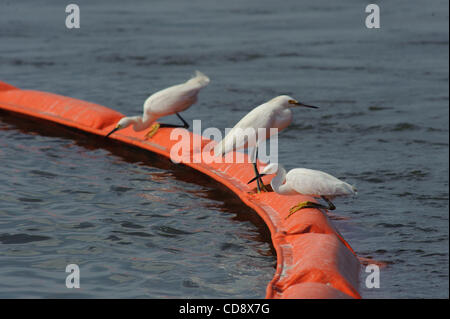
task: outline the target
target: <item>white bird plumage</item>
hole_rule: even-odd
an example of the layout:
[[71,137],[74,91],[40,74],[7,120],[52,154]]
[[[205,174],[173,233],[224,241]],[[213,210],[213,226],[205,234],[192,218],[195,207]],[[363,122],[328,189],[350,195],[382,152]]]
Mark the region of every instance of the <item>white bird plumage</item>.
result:
[[[319,196],[328,203],[328,207],[315,203],[309,201],[300,203],[290,209],[290,213],[288,217],[297,211],[303,208],[325,208],[331,210],[336,208],[330,200],[335,197],[342,196],[356,195],[357,191],[355,187],[327,173],[321,171],[304,168],[295,168],[286,173],[286,171],[282,165],[274,163],[265,166],[260,175],[261,176],[272,174],[277,174],[271,181],[271,186],[276,193],[283,195],[296,195],[300,194],[318,197]],[[256,179],[254,177],[249,183]]]
[[[318,108],[318,107],[301,103],[289,96],[285,95],[280,95],[256,107],[240,120],[215,147],[214,151],[217,156],[223,156],[231,151],[255,147],[254,151],[251,156],[252,161],[254,161],[254,166],[255,174],[257,174],[257,169],[256,165],[257,159],[256,152],[258,143],[267,139],[272,135],[271,128],[276,128],[278,132],[286,128],[291,124],[293,117],[291,107],[299,107]],[[258,178],[258,193],[261,187],[265,187]],[[245,139],[242,137],[244,131],[245,133]],[[262,132],[262,135],[258,135]]]
[[[215,147],[215,154],[222,156],[231,151],[248,148],[256,146],[258,140],[262,141],[270,137],[270,128],[277,128],[279,132],[289,126],[292,122],[293,116],[291,108],[297,106],[301,106],[313,108],[318,108],[298,102],[291,97],[286,95],[280,95],[256,107],[241,119]],[[242,130],[249,129],[250,127],[248,139],[242,140],[239,139]],[[263,136],[258,136],[258,131],[259,127],[265,129]],[[254,136],[249,136],[253,132]],[[238,144],[235,142],[241,142]]]
[[[107,136],[120,129],[133,125],[133,129],[136,131],[141,131],[147,129],[159,118],[173,114],[176,114],[184,123],[183,127],[189,126],[181,117],[178,113],[184,111],[192,105],[197,102],[198,94],[200,90],[208,85],[210,80],[207,76],[199,71],[196,71],[196,75],[184,83],[172,86],[157,92],[148,97],[144,103],[143,108],[143,115],[139,116],[125,117],[119,120],[117,125]],[[154,126],[148,133],[146,137],[151,137],[157,130],[160,126]],[[180,127],[180,126],[164,124],[167,127]]]

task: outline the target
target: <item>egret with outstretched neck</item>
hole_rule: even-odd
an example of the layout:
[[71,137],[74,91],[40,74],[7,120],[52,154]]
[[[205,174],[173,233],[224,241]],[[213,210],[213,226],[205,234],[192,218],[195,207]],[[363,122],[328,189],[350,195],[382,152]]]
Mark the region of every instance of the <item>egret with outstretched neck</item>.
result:
[[[327,206],[310,201],[301,202],[290,209],[289,214],[286,219],[299,210],[306,208],[321,208],[329,210],[333,210],[337,207],[331,202],[332,197],[356,195],[357,191],[355,187],[327,173],[321,171],[304,168],[296,168],[291,170],[287,173],[283,166],[279,164],[273,163],[266,166],[259,175],[259,178],[266,175],[273,174],[277,174],[271,181],[271,186],[276,193],[283,195],[307,195],[317,197],[319,196],[329,205]],[[253,182],[258,177],[255,177],[247,183]]]
[[[135,131],[141,131],[151,127],[149,131],[145,136],[150,139],[157,131],[161,127],[178,127],[189,128],[189,124],[183,119],[179,113],[185,110],[197,102],[198,94],[200,90],[208,85],[210,80],[207,76],[197,70],[195,76],[184,83],[167,88],[151,95],[145,102],[143,108],[143,115],[139,116],[125,117],[119,120],[115,128],[106,135],[106,137],[119,130],[132,125]],[[173,114],[176,114],[179,119],[183,122],[183,125],[178,125],[159,123],[155,123],[157,119]]]
[[[218,156],[224,156],[227,152],[254,147],[251,157],[256,177],[258,176],[257,161],[257,154],[258,142],[265,140],[271,136],[271,128],[276,128],[278,132],[289,126],[293,120],[293,116],[291,108],[295,107],[318,108],[317,106],[308,105],[300,102],[287,95],[282,95],[276,97],[265,103],[258,106],[251,111],[237,123],[219,143],[215,147],[215,154]],[[257,186],[258,194],[262,189],[267,191],[262,181],[257,177]],[[239,138],[244,129],[248,135],[248,139]],[[261,131],[265,132],[262,136],[258,135]],[[257,130],[262,128],[265,130]]]

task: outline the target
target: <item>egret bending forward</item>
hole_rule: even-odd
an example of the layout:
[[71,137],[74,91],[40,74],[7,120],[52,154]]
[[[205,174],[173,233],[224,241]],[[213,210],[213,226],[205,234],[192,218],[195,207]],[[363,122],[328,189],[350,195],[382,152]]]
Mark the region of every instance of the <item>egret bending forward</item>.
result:
[[[123,129],[131,125],[135,131],[141,131],[146,129],[151,126],[151,128],[145,137],[151,138],[157,131],[161,127],[178,127],[189,128],[189,124],[177,113],[185,110],[197,101],[197,96],[200,90],[208,85],[210,80],[207,76],[196,70],[196,75],[184,83],[170,87],[155,93],[146,100],[143,107],[143,115],[139,116],[125,117],[120,119],[116,127],[105,136],[107,137],[118,130]],[[156,119],[172,114],[176,114],[179,119],[183,122],[183,125],[163,124],[155,123]]]
[[[255,108],[239,121],[229,132],[222,141],[217,144],[215,148],[215,154],[222,156],[231,151],[255,147],[251,157],[257,181],[258,194],[262,189],[266,191],[264,184],[258,176],[257,161],[257,154],[258,143],[265,140],[271,136],[270,128],[276,128],[279,132],[291,124],[293,117],[291,108],[295,107],[318,108],[317,106],[308,105],[300,102],[287,95],[282,95],[276,97],[265,103]],[[264,128],[264,136],[259,136],[259,128]],[[243,139],[241,135],[244,129],[248,139]]]
[[[303,168],[292,169],[287,173],[283,166],[275,163],[266,166],[261,173],[259,177],[270,174],[277,174],[272,180],[271,185],[275,192],[282,195],[298,195],[298,194],[314,196],[320,196],[323,200],[327,202],[328,206],[309,201],[302,202],[294,206],[290,209],[289,214],[286,219],[299,210],[306,208],[323,208],[329,210],[333,210],[337,207],[331,202],[330,198],[341,196],[356,195],[357,191],[355,187],[347,183],[340,180],[333,176],[321,171]],[[253,182],[257,177],[248,182]]]

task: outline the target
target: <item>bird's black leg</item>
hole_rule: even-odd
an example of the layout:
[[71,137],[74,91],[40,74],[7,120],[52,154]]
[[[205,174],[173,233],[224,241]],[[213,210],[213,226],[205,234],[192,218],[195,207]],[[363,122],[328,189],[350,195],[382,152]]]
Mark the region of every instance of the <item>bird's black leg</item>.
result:
[[[265,192],[269,192],[269,191],[266,187],[266,186],[262,180],[262,179],[261,175],[258,179],[260,184],[260,189]],[[256,153],[255,166],[256,172],[258,172],[257,169],[258,153],[258,146],[256,146]],[[259,176],[259,173],[258,174]]]
[[183,128],[188,129],[190,127],[188,123],[183,119],[179,113],[175,113],[178,118],[183,122],[183,125],[167,124],[163,123],[159,123],[159,127],[173,128]]
[[268,192],[268,190],[264,184],[261,177],[259,175],[258,168],[257,170],[258,152],[258,146],[256,146],[255,152],[255,156],[253,164],[255,175],[257,178],[257,190],[259,194],[261,191]]
[[183,126],[186,130],[187,129],[190,127],[188,123],[183,119],[179,113],[176,113],[176,116],[183,122]]
[[325,196],[321,196],[322,199],[327,202],[328,205],[329,206],[324,209],[331,210],[335,210],[336,208],[336,206]]
[[261,191],[261,186],[262,182],[260,176],[259,178],[259,173],[257,168],[258,154],[258,145],[256,145],[255,148],[255,156],[253,164],[255,174],[257,178],[257,190],[259,194]]
[[257,178],[257,192],[259,193],[261,192],[260,179],[258,176],[259,176],[259,171],[258,173],[257,165],[256,161],[252,163],[253,165],[254,170],[255,174],[255,175]]

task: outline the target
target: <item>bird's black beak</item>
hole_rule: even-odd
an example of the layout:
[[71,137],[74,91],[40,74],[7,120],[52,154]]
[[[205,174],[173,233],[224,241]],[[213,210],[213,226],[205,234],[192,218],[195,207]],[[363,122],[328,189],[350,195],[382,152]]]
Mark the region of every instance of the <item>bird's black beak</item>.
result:
[[295,103],[296,106],[298,106],[317,109],[320,107],[317,106],[309,105],[299,102]]
[[257,174],[259,175],[255,177],[248,182],[248,184],[249,184],[256,180],[257,179],[258,179],[268,174]]
[[117,127],[115,128],[106,135],[105,138],[109,137],[109,136],[121,128],[119,127]]

